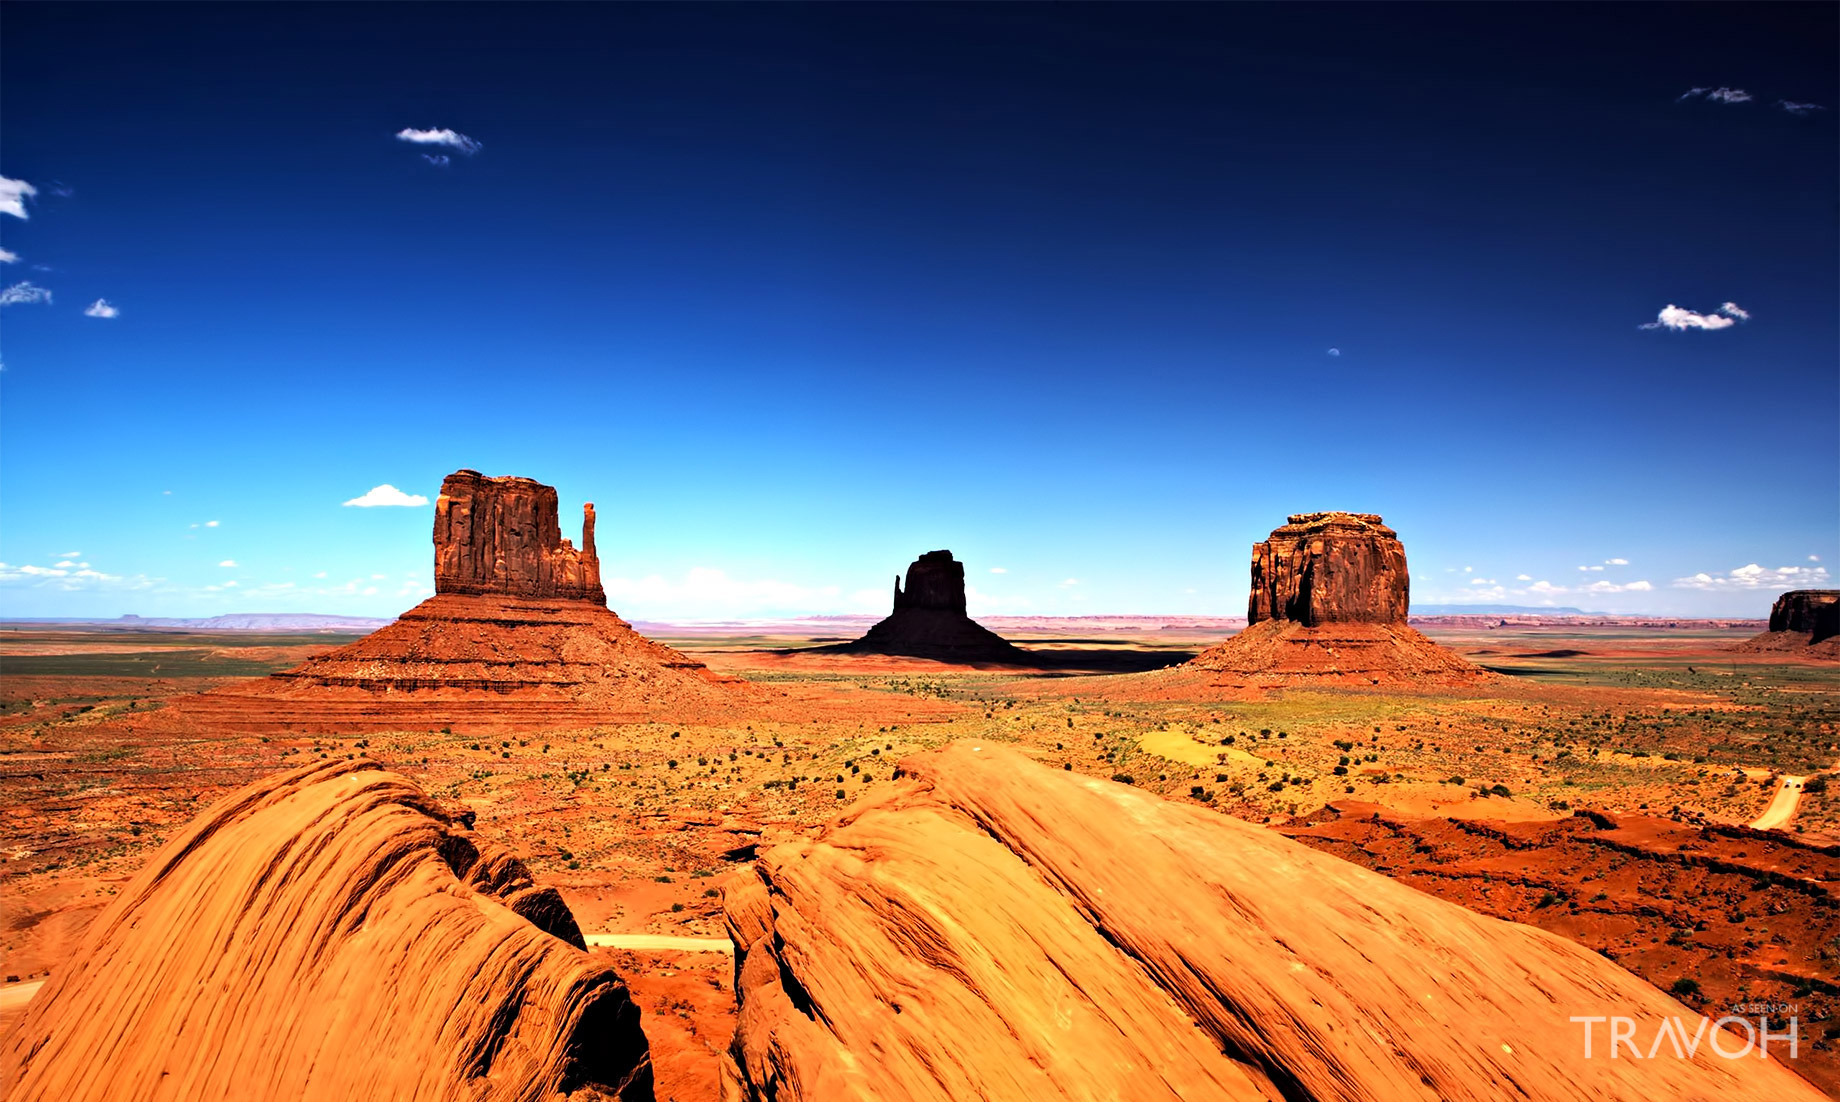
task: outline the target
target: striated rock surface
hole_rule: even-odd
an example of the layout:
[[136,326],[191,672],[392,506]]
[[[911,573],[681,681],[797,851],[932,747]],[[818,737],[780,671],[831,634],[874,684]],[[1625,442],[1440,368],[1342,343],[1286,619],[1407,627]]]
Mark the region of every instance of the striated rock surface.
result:
[[1840,658],[1840,590],[1799,590],[1782,593],[1772,605],[1767,631],[1737,645],[1733,649],[1753,652],[1776,651],[1793,652],[1812,657]]
[[1026,653],[967,616],[964,567],[947,549],[923,553],[907,570],[905,589],[899,576],[895,579],[892,615],[874,625],[861,639],[839,650],[917,657],[952,662],[1025,662]]
[[1313,626],[1331,623],[1405,624],[1409,601],[1409,578],[1403,546],[1378,515],[1335,512],[1290,515],[1287,524],[1273,531],[1266,541],[1253,544],[1248,624],[1278,619]]
[[1410,681],[1470,680],[1487,676],[1487,672],[1436,644],[1408,625],[1409,575],[1403,545],[1379,515],[1336,512],[1297,514],[1252,548],[1247,630],[1200,655],[1189,664],[1194,669],[1229,674],[1270,684],[1326,678],[1351,684],[1393,684]]
[[[731,1099],[1084,1099],[1665,1100],[1802,1102],[1822,1095],[1773,1060],[1717,1058],[1703,1041],[1695,1056],[1607,1059],[1603,1024],[1588,1059],[1576,1015],[1628,1016],[1645,1042],[1673,1017],[1693,1032],[1700,1017],[1604,958],[1555,935],[1479,915],[1247,823],[1119,785],[1048,769],[994,743],[964,743],[904,760],[905,780],[852,807],[822,835],[772,849],[724,901],[737,955],[738,1026],[726,1070]],[[1742,1034],[1720,1038],[1729,1052],[1741,1048]]]
[[231,721],[251,730],[285,729],[362,730],[420,725],[492,729],[508,724],[588,724],[669,714],[686,718],[744,703],[750,688],[738,678],[718,675],[680,651],[644,637],[606,606],[595,549],[593,505],[587,506],[582,550],[559,537],[556,491],[526,478],[490,478],[462,470],[444,480],[434,526],[437,593],[373,634],[261,681],[211,693],[184,704],[187,711],[214,723]]
[[595,546],[595,512],[591,502],[584,507],[582,546],[579,550],[560,534],[558,496],[554,488],[523,477],[487,477],[474,470],[460,470],[446,477],[436,501],[434,534],[436,594],[493,594],[519,597],[577,599],[606,604]]
[[539,1100],[564,1094],[635,1101],[652,1098],[648,1050],[637,1010],[618,974],[582,951],[582,935],[556,891],[535,886],[519,861],[490,847],[408,780],[367,761],[333,760],[267,778],[220,801],[164,846],[96,921],[74,959],[56,972],[0,1047],[0,1087],[11,1100],[316,1099]]

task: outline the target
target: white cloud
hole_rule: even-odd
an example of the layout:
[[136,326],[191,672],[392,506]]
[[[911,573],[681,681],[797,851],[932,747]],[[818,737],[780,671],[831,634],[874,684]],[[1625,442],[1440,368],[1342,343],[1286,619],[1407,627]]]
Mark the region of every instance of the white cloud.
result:
[[[1677,331],[1692,329],[1715,330],[1727,328],[1735,324],[1732,316],[1725,316],[1719,313],[1702,314],[1669,304],[1659,312],[1656,321],[1642,325],[1642,329],[1667,329]],[[1745,317],[1749,316],[1734,304],[1726,303],[1722,310],[1728,307]]]
[[1080,584],[1080,579],[1068,577],[1058,585],[1062,588],[1066,588],[1076,586]]
[[152,579],[142,575],[126,577],[93,570],[87,562],[69,562],[68,558],[54,566],[24,565],[15,566],[0,562],[0,585],[46,588],[67,592],[80,592],[86,590],[140,590],[149,588],[162,579]]
[[217,520],[206,521],[204,526],[208,528],[214,528],[219,527],[221,522]]
[[322,570],[312,575],[315,579],[324,579],[328,576],[328,572]]
[[1469,584],[1483,586],[1496,586],[1497,582],[1493,579],[1486,579],[1477,577],[1470,579]]
[[361,496],[344,502],[343,506],[368,507],[391,506],[404,507],[416,507],[428,505],[428,500],[424,495],[406,493],[389,484],[380,484]]
[[1813,112],[1827,110],[1823,106],[1811,103],[1800,103],[1784,100],[1779,100],[1776,105],[1786,112],[1798,116],[1805,116]]
[[998,566],[989,568],[989,572],[993,574],[1004,574],[1008,573],[1007,568]]
[[400,140],[418,144],[429,144],[450,147],[466,155],[475,154],[483,148],[483,144],[450,128],[424,129],[405,128],[394,135]]
[[1719,312],[1732,318],[1742,321],[1751,319],[1750,313],[1733,302],[1727,301],[1720,306]]
[[1629,560],[1619,557],[1605,560],[1605,565],[1622,566],[1629,565]]
[[84,310],[85,316],[96,318],[111,319],[119,316],[119,310],[105,299],[99,298]]
[[0,175],[0,213],[9,214],[22,219],[29,219],[24,200],[37,194],[37,189],[32,185],[22,180],[14,180]]
[[1327,355],[1334,357],[1340,357],[1342,354],[1341,350],[1337,347],[1332,347],[1327,350]]
[[1672,587],[1679,588],[1718,591],[1741,590],[1784,590],[1802,588],[1818,588],[1825,585],[1829,575],[1824,567],[1786,566],[1770,569],[1751,563],[1722,574],[1711,574],[1704,572],[1673,580]]
[[1737,104],[1751,101],[1754,97],[1744,90],[1721,86],[1715,89],[1708,87],[1696,87],[1676,98],[1678,102],[1703,96],[1708,101],[1730,104]]
[[1821,561],[1819,556],[1812,554],[1808,556],[1808,560],[1813,562],[1817,562]]
[[20,257],[15,253],[0,247],[0,263],[15,263],[19,261]]
[[1544,595],[1551,595],[1564,593],[1568,591],[1566,587],[1556,586],[1545,580],[1540,580],[1528,587],[1529,592]]
[[1473,567],[1467,565],[1462,568],[1464,573],[1473,573]]
[[82,555],[82,551],[71,551],[65,552],[59,557],[73,559],[78,558]]
[[220,567],[233,568],[239,566],[233,559],[227,559],[222,561],[218,564]]
[[1516,580],[1525,582],[1533,580],[1531,576],[1525,573],[1516,575]]
[[1632,591],[1639,592],[1646,592],[1653,590],[1653,585],[1646,580],[1642,580],[1625,584],[1620,584],[1604,580],[1600,580],[1581,588],[1581,592],[1596,594],[1606,594]]
[[0,306],[23,304],[51,303],[53,294],[47,289],[38,286],[28,281],[20,281],[0,291]]
[[1580,565],[1577,569],[1580,571],[1598,571],[1600,572],[1605,568],[1601,565]]

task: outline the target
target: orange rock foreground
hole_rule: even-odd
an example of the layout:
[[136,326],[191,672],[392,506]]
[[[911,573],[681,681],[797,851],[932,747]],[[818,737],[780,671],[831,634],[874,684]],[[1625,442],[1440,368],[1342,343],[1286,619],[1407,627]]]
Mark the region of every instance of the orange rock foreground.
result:
[[[1725,1058],[1743,1044],[1613,963],[1561,937],[1477,914],[1240,820],[1043,765],[998,744],[966,742],[904,760],[897,782],[850,808],[827,830],[771,850],[724,900],[737,958],[738,1027],[722,1068],[726,1097],[751,1100],[1062,1099],[1561,1099],[1798,1102],[1822,1095],[1773,1059]],[[222,800],[156,853],[0,1043],[0,1094],[9,1099],[651,1099],[651,1064],[641,1018],[618,974],[581,950],[583,938],[563,900],[406,779],[365,761],[328,761],[268,778]],[[1608,1024],[1574,1018],[1627,1019],[1637,1044],[1613,1055]],[[1692,1056],[1656,1040],[1671,1021],[1699,1046]]]
[[534,1100],[577,1089],[587,1097],[651,1099],[650,1063],[637,1009],[617,973],[581,950],[581,933],[555,890],[535,887],[520,862],[487,847],[410,782],[367,761],[330,761],[269,777],[222,800],[161,849],[93,926],[75,958],[57,971],[0,1047],[0,1094],[15,1102],[39,1099],[399,1099]]
[[[1694,1058],[1678,1057],[1666,1042],[1656,1058],[1610,1057],[1607,1024],[1597,1022],[1591,1057],[1577,1016],[1631,1018],[1643,1057],[1665,1021],[1679,1021],[1691,1039],[1701,1017],[1605,959],[1553,934],[1475,914],[1259,827],[1117,784],[1051,770],[997,745],[964,743],[903,761],[906,782],[852,808],[823,836],[778,847],[759,859],[756,878],[728,896],[729,926],[738,951],[740,1019],[727,1070],[731,1095],[761,1099],[1439,1099],[1814,1100],[1820,1093],[1771,1059],[1718,1057],[1703,1037]],[[1725,1052],[1740,1051],[1744,1035],[1718,1035]]]

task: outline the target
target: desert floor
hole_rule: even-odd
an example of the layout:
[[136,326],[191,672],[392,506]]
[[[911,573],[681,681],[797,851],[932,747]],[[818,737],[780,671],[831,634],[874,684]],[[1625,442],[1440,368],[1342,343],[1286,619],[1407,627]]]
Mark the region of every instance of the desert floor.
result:
[[[1840,665],[1724,651],[1754,626],[1504,626],[1424,624],[1430,636],[1498,673],[1466,689],[1247,689],[1174,666],[1221,637],[1196,628],[1008,631],[1019,644],[1053,654],[1040,668],[965,668],[915,660],[797,653],[828,635],[654,630],[654,636],[772,691],[771,700],[743,719],[507,729],[502,725],[352,732],[187,717],[186,697],[291,666],[352,636],[0,630],[0,981],[28,985],[57,970],[114,891],[172,831],[218,797],[264,773],[318,757],[367,754],[477,814],[476,830],[522,855],[540,881],[558,886],[600,952],[613,954],[645,1010],[662,1099],[715,1099],[716,1059],[733,1030],[732,959],[722,949],[721,890],[761,849],[813,829],[892,774],[902,755],[964,737],[1013,741],[1042,760],[1244,817],[1483,912],[1541,926],[1598,950],[1700,1010],[1797,1017],[1801,1072],[1833,1094],[1840,1081],[1840,794],[1826,779],[1840,762]],[[1787,830],[1753,830],[1788,776],[1808,778]],[[0,989],[0,1029],[17,1016],[29,988]]]

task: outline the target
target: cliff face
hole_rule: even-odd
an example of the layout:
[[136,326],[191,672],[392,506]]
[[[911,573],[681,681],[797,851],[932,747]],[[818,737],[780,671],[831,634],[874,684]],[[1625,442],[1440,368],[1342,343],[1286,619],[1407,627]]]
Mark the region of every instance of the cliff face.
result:
[[1811,634],[1810,643],[1818,643],[1840,634],[1840,590],[1798,590],[1784,593],[1774,602],[1769,619],[1769,631],[1774,632],[1798,632]]
[[1378,515],[1335,512],[1290,515],[1287,524],[1273,531],[1266,541],[1253,545],[1248,625],[1268,620],[1290,621],[1311,627],[1331,623],[1405,624],[1409,601],[1409,579],[1403,546]]
[[368,761],[333,759],[266,778],[224,798],[166,844],[119,894],[0,1045],[0,1092],[14,1100],[268,1099],[529,1102],[571,1091],[628,1102],[652,1099],[648,1050],[637,1007],[609,961],[584,953],[582,935],[557,890],[536,885],[521,862],[472,833],[471,814],[445,808],[407,779]]
[[1460,682],[1490,675],[1486,671],[1431,641],[1408,625],[1409,579],[1404,549],[1395,532],[1376,514],[1321,512],[1295,515],[1252,548],[1248,629],[1195,657],[1189,666],[1232,676],[1236,682],[1272,685],[1326,678],[1353,685],[1397,685],[1427,681]]
[[893,606],[895,611],[912,608],[948,611],[962,615],[966,613],[965,577],[963,564],[954,559],[949,549],[923,553],[907,570],[905,591],[899,578],[895,582]]
[[487,477],[473,470],[461,470],[445,478],[437,501],[434,529],[436,594],[485,595],[589,600],[605,605],[594,536],[594,505],[585,505],[582,544],[579,550],[560,535],[556,489],[522,477]]

